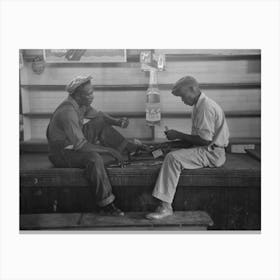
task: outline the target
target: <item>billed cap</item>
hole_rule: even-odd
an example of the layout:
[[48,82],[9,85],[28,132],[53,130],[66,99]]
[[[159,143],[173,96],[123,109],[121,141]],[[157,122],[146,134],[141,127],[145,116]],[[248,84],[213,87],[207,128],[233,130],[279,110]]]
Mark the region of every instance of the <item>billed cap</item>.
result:
[[199,87],[199,85],[197,81],[192,77],[190,76],[186,76],[182,78],[177,81],[174,85],[172,89],[172,94],[176,95],[176,91],[177,91],[184,86],[189,86],[189,87],[193,86],[195,87]]
[[72,80],[66,87],[66,91],[70,93],[68,94],[73,94],[78,87],[87,82],[91,80],[92,78],[92,76],[88,75],[86,76],[78,76],[73,79]]

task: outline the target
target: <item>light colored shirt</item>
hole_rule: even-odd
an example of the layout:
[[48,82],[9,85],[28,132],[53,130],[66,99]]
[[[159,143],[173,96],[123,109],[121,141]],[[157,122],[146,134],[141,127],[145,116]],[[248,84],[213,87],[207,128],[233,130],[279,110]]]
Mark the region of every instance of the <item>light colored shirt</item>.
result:
[[192,130],[191,135],[198,135],[205,140],[212,141],[219,130],[222,125],[222,127],[214,144],[220,147],[226,147],[229,142],[229,131],[228,127],[223,110],[215,101],[209,98],[202,92],[197,102],[194,106],[192,114]]
[[80,149],[87,141],[83,133],[82,129],[86,119],[91,119],[95,117],[99,114],[97,110],[90,106],[81,106],[80,108],[76,101],[69,95],[68,98],[61,103],[53,114],[49,124],[47,132],[47,136],[49,144],[53,145],[58,144],[68,148],[72,148],[76,150]]

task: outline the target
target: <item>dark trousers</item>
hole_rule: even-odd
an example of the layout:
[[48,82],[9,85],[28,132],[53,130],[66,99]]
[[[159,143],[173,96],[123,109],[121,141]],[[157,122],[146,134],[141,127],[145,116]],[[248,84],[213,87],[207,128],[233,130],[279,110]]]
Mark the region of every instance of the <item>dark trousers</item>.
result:
[[[115,198],[112,192],[112,188],[105,168],[103,158],[96,151],[87,152],[83,152],[66,149],[57,149],[60,151],[51,151],[49,158],[52,163],[57,167],[70,167],[85,168],[85,174],[90,183],[90,189],[94,196],[99,206],[103,207],[113,202]],[[83,126],[83,132],[88,142],[95,144],[99,143],[103,146],[114,148],[121,152],[124,150],[128,142],[119,132],[105,122],[102,116],[99,116],[91,120]]]

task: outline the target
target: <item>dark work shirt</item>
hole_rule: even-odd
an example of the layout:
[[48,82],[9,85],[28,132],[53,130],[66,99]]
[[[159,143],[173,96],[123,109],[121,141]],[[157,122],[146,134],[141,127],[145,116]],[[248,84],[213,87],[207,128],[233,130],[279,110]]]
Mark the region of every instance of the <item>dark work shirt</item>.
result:
[[61,103],[53,114],[48,127],[47,136],[50,147],[59,146],[62,148],[65,148],[77,150],[81,148],[87,141],[84,135],[82,130],[85,119],[90,119],[94,118],[98,116],[98,111],[90,106],[81,106],[80,108],[76,101],[69,95],[68,98]]

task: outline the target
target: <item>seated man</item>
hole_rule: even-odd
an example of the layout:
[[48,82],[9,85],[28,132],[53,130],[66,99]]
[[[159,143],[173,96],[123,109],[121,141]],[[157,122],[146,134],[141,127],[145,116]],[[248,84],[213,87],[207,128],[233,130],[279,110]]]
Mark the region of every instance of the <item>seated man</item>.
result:
[[104,167],[104,163],[100,153],[108,153],[121,162],[124,162],[121,153],[133,153],[142,148],[142,145],[129,142],[117,131],[111,126],[118,126],[124,128],[128,126],[129,122],[127,118],[116,119],[103,112],[99,112],[90,106],[94,98],[93,93],[93,87],[91,83],[92,76],[83,77],[79,76],[72,80],[66,88],[69,93],[69,97],[60,104],[53,114],[47,129],[47,136],[49,147],[49,160],[57,167],[74,167],[85,168],[87,177],[90,183],[92,193],[96,199],[99,206],[104,212],[114,215],[124,215],[124,213],[113,204],[115,196],[113,195],[111,185]]
[[225,148],[228,144],[229,138],[229,132],[223,111],[220,106],[201,92],[198,82],[192,77],[186,76],[177,81],[173,87],[172,94],[181,98],[182,102],[189,106],[193,106],[192,119],[192,130],[191,135],[180,132],[172,129],[165,132],[168,140],[180,140],[192,145],[192,147],[187,149],[181,149],[168,153],[165,158],[156,182],[153,192],[153,196],[159,200],[159,205],[154,213],[149,213],[145,218],[152,219],[160,219],[173,214],[172,204],[175,194],[181,171],[184,169],[193,169],[205,167],[219,167],[223,165],[226,159],[225,152]]

